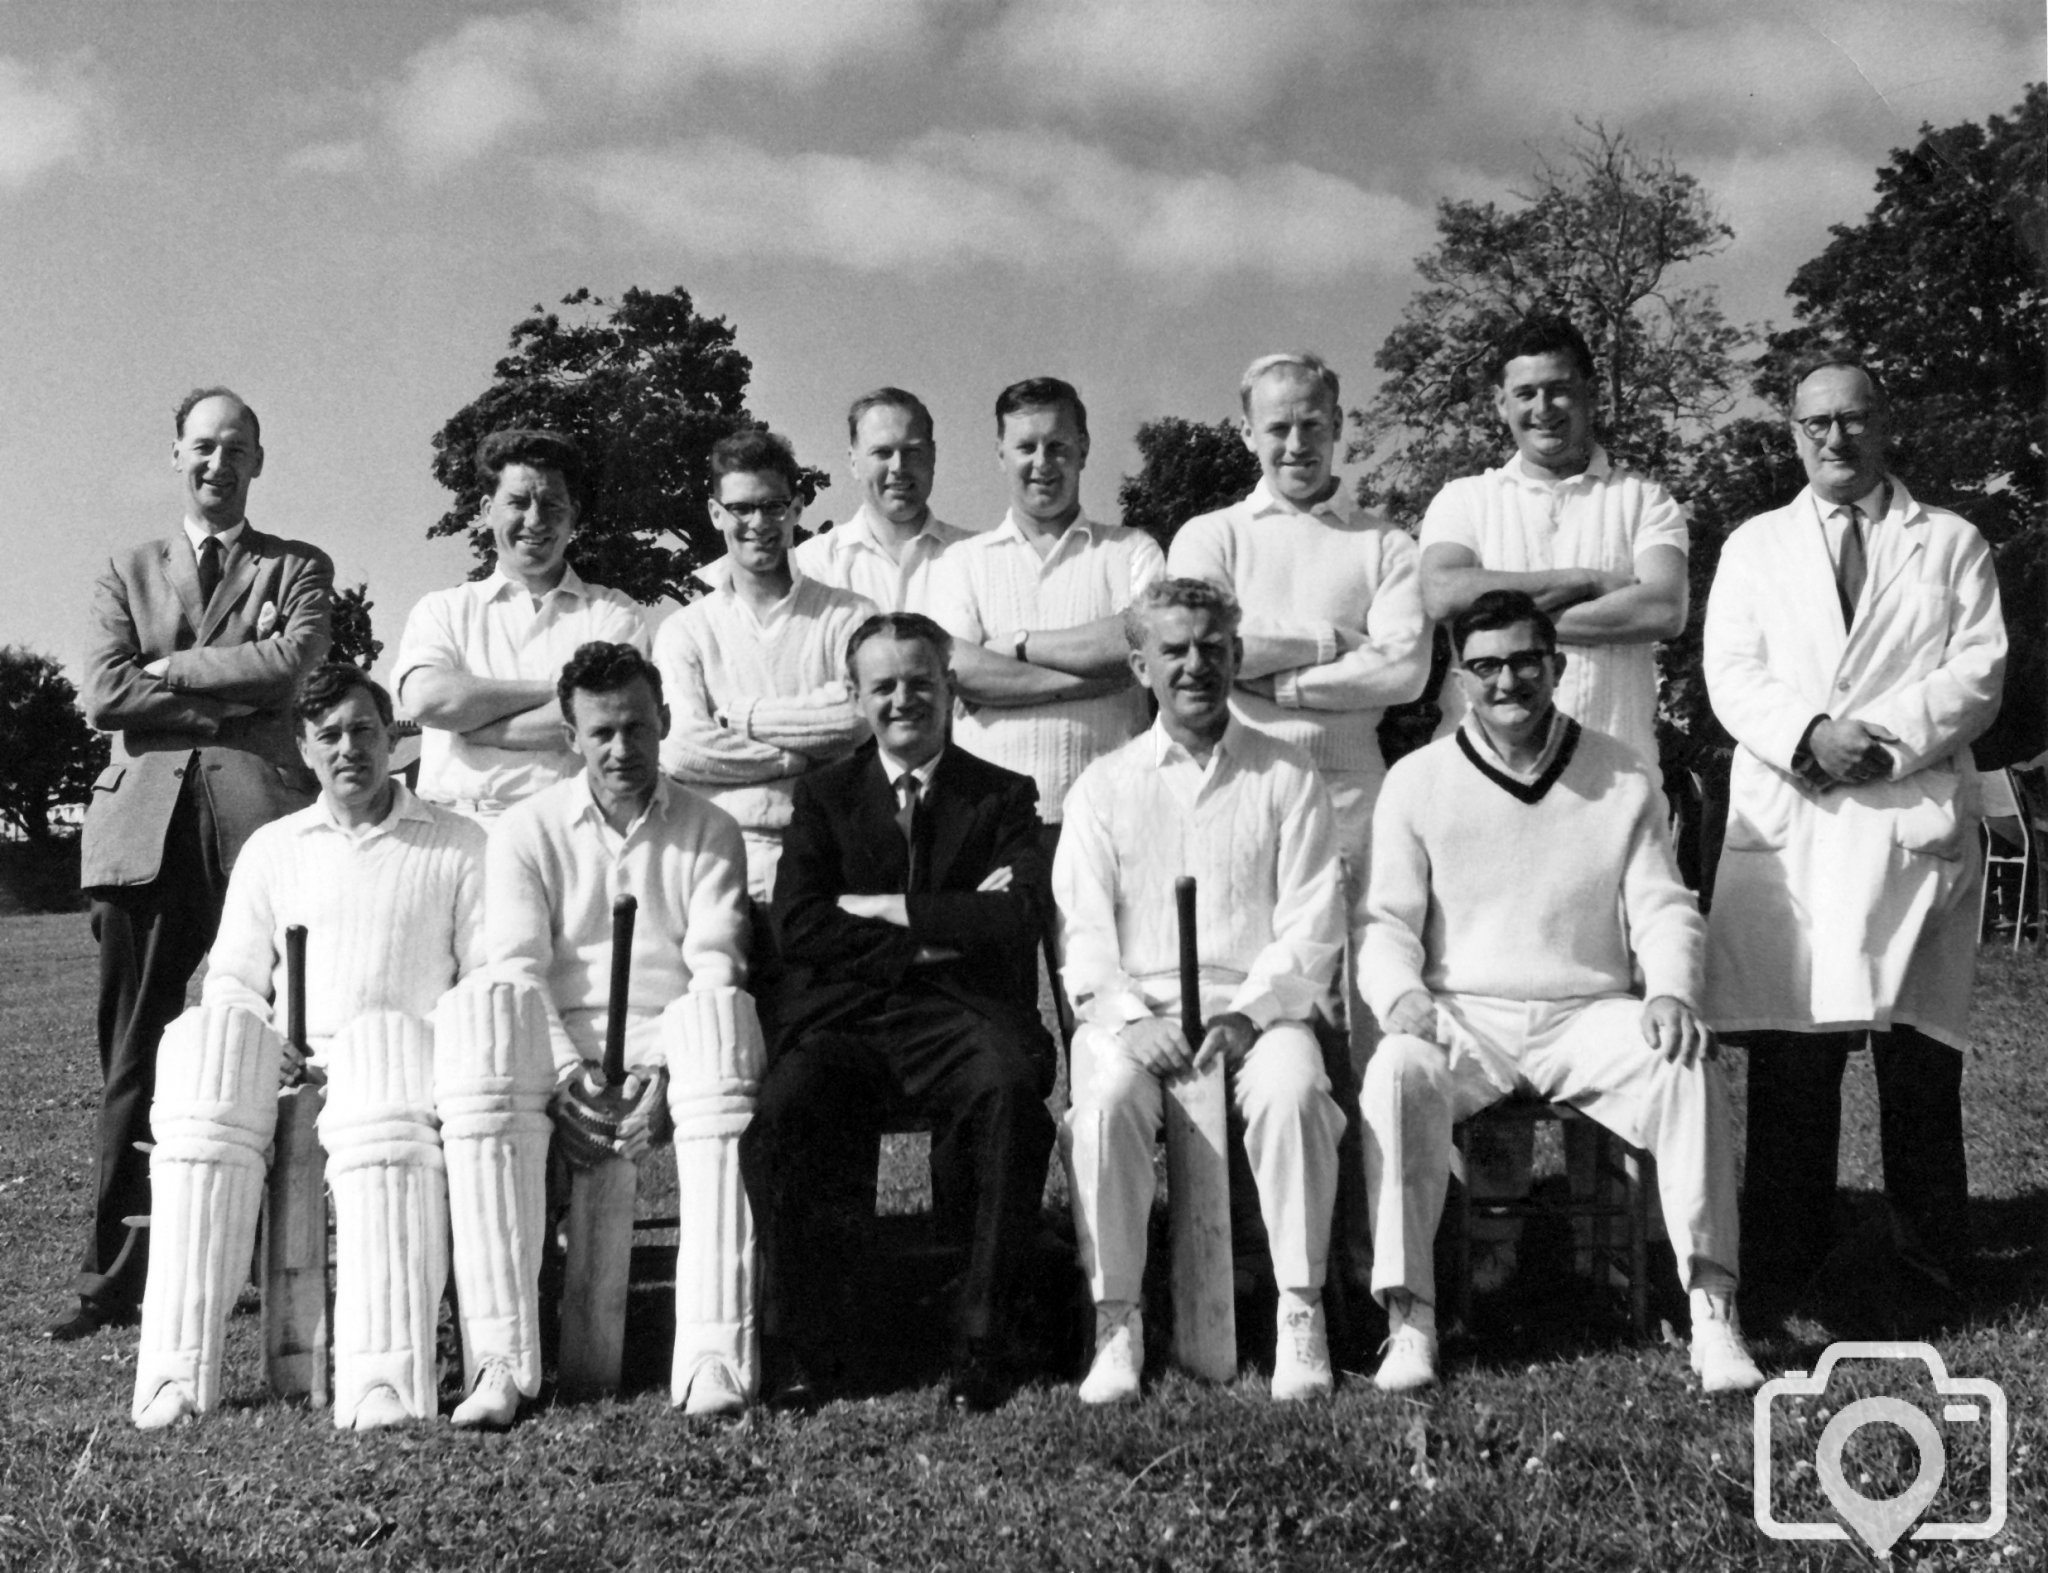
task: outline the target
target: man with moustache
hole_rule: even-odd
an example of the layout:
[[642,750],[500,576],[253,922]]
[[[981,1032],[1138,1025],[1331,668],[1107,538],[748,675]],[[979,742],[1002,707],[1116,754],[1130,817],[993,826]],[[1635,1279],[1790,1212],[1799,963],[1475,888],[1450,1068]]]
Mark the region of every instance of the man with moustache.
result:
[[993,1409],[1008,1397],[1001,1338],[1017,1268],[1034,1232],[1055,1128],[1044,1101],[1054,1085],[1055,1051],[1037,1012],[1036,947],[1048,906],[1032,779],[988,763],[947,737],[952,700],[949,635],[916,613],[882,613],[862,624],[849,642],[848,673],[874,740],[854,755],[799,780],[775,890],[774,918],[782,969],[774,997],[772,1058],[755,1117],[741,1142],[746,1187],[761,1220],[771,1403],[806,1410],[830,1394],[854,1315],[853,1288],[871,1204],[876,1136],[890,1119],[914,1111],[932,1119],[931,1165],[937,1234],[967,1258],[956,1292],[949,1404],[968,1411]]
[[1959,1309],[1970,1252],[1960,1090],[1975,962],[1980,856],[1976,778],[1969,745],[1998,714],[2007,642],[1990,551],[1974,528],[1954,513],[1918,502],[1884,462],[1889,412],[1885,389],[1867,362],[1849,350],[1823,345],[1793,367],[1790,427],[1810,484],[1785,507],[1756,517],[1730,534],[1709,599],[1703,667],[1714,711],[1737,741],[1728,827],[1709,927],[1709,1017],[1749,1053],[1748,1145],[1743,1218],[1750,1277],[1779,1309],[1795,1298],[1831,1245],[1842,1077],[1849,1056],[1868,1046],[1876,1077],[1886,1198],[1900,1272],[1896,1302],[1873,1310],[1897,1324],[1944,1317]]
[[646,652],[649,639],[639,606],[621,592],[585,582],[567,560],[588,486],[585,462],[573,439],[552,431],[513,429],[489,433],[478,443],[475,466],[492,488],[483,513],[497,550],[487,577],[424,596],[407,619],[393,671],[395,693],[423,730],[419,785],[421,797],[489,823],[517,801],[578,774],[580,763],[566,741],[554,688],[565,660],[584,642],[616,640]]
[[663,769],[734,815],[746,844],[749,893],[759,902],[769,901],[796,780],[813,768],[849,754],[866,731],[845,680],[843,658],[849,634],[876,609],[869,600],[793,571],[789,542],[800,507],[801,470],[787,442],[769,432],[750,430],[723,438],[712,450],[710,514],[728,543],[712,589],[667,619],[656,638],[654,653],[672,709],[672,724],[662,746]]
[[794,548],[789,558],[800,575],[857,594],[882,610],[927,612],[934,565],[943,549],[972,534],[941,521],[928,507],[937,463],[934,428],[929,410],[914,393],[887,385],[857,397],[848,409],[849,463],[863,500],[854,515],[825,533],[808,538]]
[[190,393],[175,409],[173,464],[184,485],[183,530],[115,556],[95,587],[82,702],[89,723],[114,735],[111,762],[95,783],[82,834],[81,877],[100,949],[98,1033],[104,1084],[98,1121],[92,1223],[75,1288],[78,1303],[45,1326],[44,1336],[66,1342],[136,1317],[148,1268],[148,1236],[126,1220],[151,1213],[146,1156],[158,1045],[165,1025],[182,1010],[187,981],[211,944],[236,856],[254,829],[309,802],[313,782],[295,748],[289,701],[299,676],[320,662],[330,644],[332,565],[318,548],[259,532],[247,521],[246,498],[265,461],[256,412],[228,388],[208,387]]
[[1064,797],[1082,768],[1144,729],[1145,694],[1132,683],[1120,613],[1164,568],[1161,551],[1144,531],[1095,523],[1082,510],[1079,485],[1089,452],[1086,410],[1073,386],[1054,378],[1035,378],[1006,387],[996,401],[999,460],[1009,483],[1010,505],[1000,526],[947,548],[931,589],[931,616],[954,637],[953,664],[963,708],[954,728],[962,746],[1002,766],[1033,776],[1048,843],[1055,841]]
[[[1271,1393],[1276,1402],[1327,1396],[1333,1386],[1322,1300],[1344,1115],[1334,1098],[1311,1018],[1327,1006],[1346,937],[1333,816],[1315,769],[1299,750],[1245,727],[1229,710],[1239,641],[1235,600],[1206,581],[1163,579],[1148,586],[1125,613],[1133,669],[1160,705],[1155,727],[1086,769],[1070,795],[1054,871],[1069,989],[1080,1021],[1072,1047],[1072,1104],[1063,1127],[1077,1237],[1096,1308],[1096,1353],[1078,1396],[1091,1405],[1136,1399],[1145,1356],[1139,1292],[1155,1185],[1153,1149],[1165,1115],[1165,1083],[1222,1059],[1244,1134],[1280,1298]],[[1197,879],[1203,1040],[1190,1044],[1182,1030],[1174,883],[1183,874]]]

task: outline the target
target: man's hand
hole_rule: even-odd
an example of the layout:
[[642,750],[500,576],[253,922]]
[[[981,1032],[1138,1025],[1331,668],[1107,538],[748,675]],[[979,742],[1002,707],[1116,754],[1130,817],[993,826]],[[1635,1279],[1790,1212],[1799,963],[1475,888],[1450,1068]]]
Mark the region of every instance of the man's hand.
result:
[[1275,678],[1271,675],[1254,678],[1239,678],[1235,686],[1239,691],[1256,695],[1269,700],[1274,699],[1275,689]]
[[1894,760],[1885,744],[1898,742],[1895,734],[1873,722],[1827,719],[1817,723],[1809,737],[1807,746],[1816,763],[1831,779],[1854,786],[1891,776]]
[[156,658],[146,663],[143,668],[144,674],[161,680],[167,674],[169,662],[169,656]]
[[859,918],[872,918],[905,928],[909,927],[905,897],[901,894],[870,894],[862,895],[848,893],[837,897],[837,906],[849,915]]
[[1438,1041],[1437,1012],[1433,997],[1426,990],[1414,989],[1400,996],[1381,1025],[1385,1033],[1417,1037],[1434,1042]]
[[1248,1017],[1238,1012],[1227,1012],[1211,1018],[1194,1061],[1194,1069],[1197,1074],[1203,1073],[1221,1056],[1226,1064],[1235,1065],[1241,1062],[1258,1037],[1258,1028]]
[[1191,1068],[1194,1057],[1178,1022],[1169,1018],[1149,1016],[1125,1025],[1117,1034],[1118,1046],[1126,1057],[1141,1068],[1164,1080],[1180,1075]]
[[607,1092],[594,1068],[585,1066],[568,1074],[557,1087],[552,1110],[563,1156],[573,1167],[587,1169],[615,1156],[638,1162],[657,1141],[665,1140],[672,1128],[667,1106],[667,1070],[630,1073],[617,1098]]
[[1689,1006],[1671,996],[1659,996],[1647,1002],[1642,1019],[1642,1029],[1646,1042],[1667,1061],[1689,1068],[1703,1061],[1712,1061],[1718,1057],[1718,1045],[1714,1035]]
[[615,1146],[618,1155],[637,1163],[654,1146],[666,1141],[672,1136],[674,1128],[668,1102],[669,1074],[664,1066],[650,1072],[636,1071],[628,1075],[622,1089],[628,1111],[619,1124]]

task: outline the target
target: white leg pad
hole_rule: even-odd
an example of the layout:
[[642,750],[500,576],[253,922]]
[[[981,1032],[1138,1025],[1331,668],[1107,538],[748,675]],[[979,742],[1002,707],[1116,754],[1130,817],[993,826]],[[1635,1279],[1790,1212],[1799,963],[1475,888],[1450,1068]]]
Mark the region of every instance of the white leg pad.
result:
[[133,1408],[137,1420],[167,1382],[185,1388],[197,1413],[212,1409],[218,1400],[225,1322],[251,1265],[270,1146],[276,1125],[282,1042],[261,1016],[241,1006],[216,1006],[189,1009],[165,1030],[158,1053],[156,1092],[152,1108],[150,1272],[145,1286]]
[[488,979],[480,974],[446,993],[433,1011],[435,1102],[440,1114],[452,1231],[452,1251],[463,1332],[466,1389],[473,1387],[486,1361],[503,1361],[525,1398],[537,1395],[541,1378],[538,1279],[545,1228],[545,1170],[552,1125],[546,1111],[556,1078],[545,1005],[532,985]]
[[390,1388],[407,1414],[425,1420],[437,1412],[435,1324],[449,1268],[446,1176],[433,1107],[433,1044],[425,1022],[396,1011],[359,1016],[334,1037],[327,1050],[328,1088],[317,1129],[328,1156],[327,1177],[335,1213],[334,1418],[337,1428],[353,1429],[360,1405],[378,1386]]
[[727,987],[685,994],[670,1004],[661,1020],[675,1138],[679,1216],[672,1402],[682,1405],[700,1368],[713,1360],[724,1363],[739,1391],[751,1402],[758,1395],[757,1266],[754,1226],[739,1167],[738,1140],[752,1118],[767,1057],[752,996]]

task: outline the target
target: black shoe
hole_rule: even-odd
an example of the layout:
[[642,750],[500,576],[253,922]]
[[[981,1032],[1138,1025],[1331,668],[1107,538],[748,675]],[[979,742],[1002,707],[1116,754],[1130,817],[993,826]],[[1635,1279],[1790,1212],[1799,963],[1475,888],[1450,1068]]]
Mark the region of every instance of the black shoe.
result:
[[42,1329],[43,1339],[58,1342],[73,1342],[92,1336],[104,1327],[131,1325],[140,1318],[136,1308],[125,1304],[101,1302],[82,1296],[76,1307],[51,1320]]
[[992,1352],[984,1341],[969,1342],[963,1353],[956,1358],[945,1396],[946,1406],[961,1413],[986,1413],[1001,1407],[1013,1393],[1012,1385],[996,1364]]
[[806,1416],[814,1414],[833,1397],[836,1386],[837,1364],[804,1350],[786,1349],[764,1361],[767,1366],[764,1404],[774,1412]]

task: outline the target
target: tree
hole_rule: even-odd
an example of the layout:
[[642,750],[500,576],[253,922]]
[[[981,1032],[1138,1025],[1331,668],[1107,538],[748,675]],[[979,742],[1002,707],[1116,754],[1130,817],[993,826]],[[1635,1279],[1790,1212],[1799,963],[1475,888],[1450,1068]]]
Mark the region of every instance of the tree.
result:
[[50,815],[57,806],[83,804],[88,800],[94,780],[110,759],[110,740],[92,730],[77,705],[77,692],[54,658],[14,646],[0,647],[0,818],[33,843],[51,838]]
[[[561,301],[578,312],[571,321],[538,306],[510,332],[510,354],[496,364],[491,386],[450,418],[433,439],[435,478],[456,495],[454,503],[429,530],[429,536],[466,534],[479,561],[474,577],[486,574],[494,547],[479,517],[487,493],[473,462],[477,441],[493,429],[546,426],[575,436],[592,464],[592,483],[570,559],[580,573],[648,603],[665,596],[690,598],[692,570],[722,554],[723,544],[708,516],[709,452],[717,440],[743,427],[761,425],[745,410],[744,397],[751,366],[724,319],[698,316],[688,293],[678,286],[662,294],[629,287],[614,305],[580,288]],[[829,482],[821,471],[806,470],[805,501]]]
[[366,582],[335,594],[333,614],[333,639],[329,654],[329,660],[349,662],[367,671],[373,668],[385,644],[374,637],[371,613],[374,603],[368,599]]
[[1726,321],[1712,286],[1677,287],[1673,270],[1718,253],[1733,236],[1696,180],[1663,153],[1643,153],[1624,134],[1595,123],[1555,161],[1540,159],[1518,207],[1449,199],[1438,204],[1439,245],[1416,263],[1424,282],[1374,359],[1387,376],[1371,403],[1356,414],[1348,458],[1372,463],[1359,484],[1359,499],[1412,526],[1444,482],[1498,462],[1505,448],[1486,368],[1493,345],[1508,326],[1534,311],[1562,313],[1586,335],[1601,369],[1603,442],[1616,459],[1667,477],[1680,471],[1688,443],[1734,405],[1741,374],[1736,355],[1749,336]]
[[1118,499],[1123,525],[1147,530],[1166,551],[1179,527],[1192,518],[1235,501],[1252,491],[1260,476],[1257,458],[1245,446],[1238,422],[1226,419],[1208,426],[1171,415],[1142,424],[1135,438],[1142,459],[1140,471],[1119,481]]

